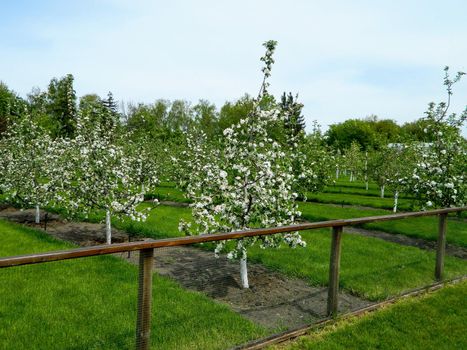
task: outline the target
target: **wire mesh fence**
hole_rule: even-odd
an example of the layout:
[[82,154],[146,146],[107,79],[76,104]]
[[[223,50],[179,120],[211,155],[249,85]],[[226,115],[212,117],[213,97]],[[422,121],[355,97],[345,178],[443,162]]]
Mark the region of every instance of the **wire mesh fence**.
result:
[[[437,254],[430,264],[438,279],[443,276],[446,226],[446,214],[466,208],[453,208],[416,214],[398,214],[385,217],[339,220],[286,227],[161,240],[150,240],[65,250],[47,253],[0,258],[0,324],[0,336],[2,347],[14,349],[122,348],[205,349],[220,349],[231,348],[265,336],[307,325],[328,316],[360,309],[372,304],[375,300],[340,290],[340,255],[362,253],[351,245],[342,244],[343,228],[358,223],[432,215],[439,215]],[[213,251],[213,242],[220,240],[234,241],[248,236],[273,234],[316,228],[330,228],[331,232],[304,231],[304,235],[322,235],[327,256],[312,256],[311,251],[287,248],[268,251],[254,248],[247,259],[249,288],[242,288],[239,260],[228,259],[225,252],[216,257]],[[348,278],[362,279],[349,271],[344,271],[344,284]],[[49,247],[45,244],[38,249],[47,251]],[[307,274],[312,265],[314,270]]]

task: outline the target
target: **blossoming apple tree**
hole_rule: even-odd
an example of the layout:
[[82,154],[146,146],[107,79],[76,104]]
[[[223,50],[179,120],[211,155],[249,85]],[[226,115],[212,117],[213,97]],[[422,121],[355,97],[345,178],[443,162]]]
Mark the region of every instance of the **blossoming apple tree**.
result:
[[295,164],[295,182],[298,184],[293,188],[305,201],[307,192],[321,192],[325,186],[333,182],[332,173],[336,162],[336,158],[330,151],[325,144],[325,140],[321,132],[319,125],[314,120],[311,134],[306,135],[297,135],[298,141],[298,146],[290,149],[294,151]]
[[[298,195],[291,190],[296,179],[292,170],[294,155],[287,146],[282,145],[271,136],[270,131],[284,115],[276,103],[263,103],[270,97],[267,90],[269,86],[268,79],[274,61],[272,57],[277,42],[269,41],[264,44],[267,53],[261,59],[265,65],[263,69],[264,78],[258,98],[254,102],[254,109],[236,124],[224,130],[223,146],[219,148],[206,148],[205,137],[199,137],[191,151],[195,153],[187,186],[187,196],[193,200],[192,209],[195,226],[181,222],[180,228],[190,234],[210,233],[241,230],[257,227],[279,226],[293,224],[300,215],[294,200]],[[247,248],[258,242],[262,248],[276,247],[284,242],[292,247],[306,245],[299,234],[296,232],[284,235],[242,238],[232,245],[221,242],[216,245],[215,254],[227,251],[227,258],[240,258],[240,275],[243,288],[249,288],[247,269]]]
[[128,159],[131,163],[130,168],[133,172],[131,176],[140,186],[140,190],[143,196],[147,193],[152,191],[157,185],[159,181],[160,165],[160,156],[156,153],[160,151],[147,137],[141,137],[132,142],[127,142],[125,149]]
[[358,142],[353,141],[348,149],[344,151],[345,160],[345,164],[346,170],[350,171],[350,182],[355,181],[358,175],[363,169],[364,162],[362,153],[360,149]]
[[68,181],[69,177],[63,166],[63,143],[61,139],[52,140],[45,130],[36,125],[27,114],[11,126],[1,141],[0,160],[2,171],[0,179],[0,186],[8,202],[16,204],[24,208],[35,207],[35,222],[40,224],[40,208],[50,205],[54,205],[62,200],[63,189],[69,185]]
[[446,67],[444,81],[447,92],[447,102],[442,102],[438,104],[430,103],[425,118],[426,124],[425,133],[430,133],[435,136],[431,143],[420,148],[421,160],[417,163],[413,172],[412,181],[413,187],[423,207],[440,207],[461,206],[465,205],[466,194],[467,154],[467,141],[461,136],[460,131],[467,118],[467,108],[460,114],[448,114],[451,100],[453,85],[458,82],[465,73],[460,72],[451,80],[448,67]]
[[403,192],[407,192],[411,191],[411,183],[410,179],[416,159],[416,152],[414,152],[412,146],[403,144],[391,144],[381,149],[380,152],[382,152],[386,155],[383,159],[388,163],[382,168],[385,173],[386,182],[388,187],[393,193],[393,213],[397,212],[399,196]]
[[116,216],[125,216],[137,221],[146,220],[146,212],[137,210],[137,205],[144,200],[143,187],[139,177],[134,174],[144,170],[140,166],[135,171],[135,164],[142,164],[136,159],[140,154],[125,152],[125,148],[115,131],[115,123],[94,123],[88,114],[82,113],[78,117],[76,136],[71,142],[68,152],[68,158],[75,169],[69,193],[69,198],[67,207],[70,212],[87,214],[97,211],[104,211],[106,215],[106,243],[111,245],[111,217]]

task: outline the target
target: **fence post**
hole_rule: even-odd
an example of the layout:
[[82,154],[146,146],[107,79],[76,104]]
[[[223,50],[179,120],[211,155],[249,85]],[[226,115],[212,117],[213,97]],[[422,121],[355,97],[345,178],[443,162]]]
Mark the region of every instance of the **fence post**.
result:
[[150,248],[151,249],[144,249],[140,250],[139,261],[138,293],[137,317],[136,332],[136,350],[148,350],[150,347],[150,333],[152,294],[152,270],[154,262],[154,249]]
[[448,214],[440,214],[439,217],[438,235],[437,246],[436,257],[435,278],[438,280],[442,280],[442,277],[444,269],[444,262],[446,242],[447,215]]
[[343,228],[342,226],[336,226],[332,228],[332,238],[330,259],[329,274],[328,298],[327,303],[327,315],[335,317],[337,315],[338,307],[339,276],[340,263],[341,249],[341,240]]

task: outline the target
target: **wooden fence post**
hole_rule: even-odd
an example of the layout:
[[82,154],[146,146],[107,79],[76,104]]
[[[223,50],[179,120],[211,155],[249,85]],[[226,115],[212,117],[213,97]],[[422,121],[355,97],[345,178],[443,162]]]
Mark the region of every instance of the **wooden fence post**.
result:
[[444,268],[444,262],[446,242],[447,217],[447,214],[440,214],[439,217],[438,236],[436,256],[435,278],[440,281],[442,279]]
[[332,238],[330,259],[329,274],[328,298],[327,303],[327,315],[335,317],[338,311],[338,302],[339,280],[340,259],[341,253],[341,240],[343,228],[342,226],[336,226],[332,228]]
[[151,249],[144,249],[140,250],[139,261],[138,295],[137,315],[136,334],[136,350],[146,350],[150,349],[151,312],[152,296],[152,270],[154,262],[154,249],[150,248]]

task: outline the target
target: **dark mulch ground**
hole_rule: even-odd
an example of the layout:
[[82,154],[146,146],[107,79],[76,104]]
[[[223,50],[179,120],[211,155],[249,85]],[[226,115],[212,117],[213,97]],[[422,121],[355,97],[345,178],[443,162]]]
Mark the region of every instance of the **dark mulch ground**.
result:
[[[47,213],[47,220],[45,220],[45,212],[41,210],[41,224],[35,224],[35,210],[31,209],[24,210],[20,210],[10,207],[4,207],[2,211],[0,207],[0,218],[4,218],[14,222],[24,224],[28,226],[44,230],[46,228],[47,233],[59,239],[71,242],[80,246],[90,246],[106,243],[105,230],[105,224],[82,222],[76,222],[64,220],[55,214]],[[128,240],[128,234],[122,231],[112,229],[112,242],[117,244]]]
[[[272,329],[289,329],[311,323],[326,316],[327,294],[327,287],[312,287],[302,280],[289,278],[279,273],[269,270],[260,264],[248,263],[248,270],[250,289],[242,289],[241,286],[238,261],[231,261],[224,257],[215,258],[213,252],[190,246],[157,249],[155,253],[155,268],[159,274],[172,278],[185,288],[203,293],[220,302],[228,304],[232,309],[259,324]],[[368,306],[370,302],[342,292],[339,298],[339,306],[340,312],[346,312]],[[135,251],[129,259],[126,253],[118,255],[134,264],[138,263],[139,255]]]
[[[433,241],[428,241],[423,239],[410,237],[404,235],[398,234],[393,234],[381,231],[373,230],[369,230],[361,228],[348,226],[343,230],[347,233],[356,234],[380,239],[403,245],[416,247],[421,249],[433,251],[436,250],[437,242]],[[446,244],[446,254],[449,255],[464,259],[467,259],[467,249],[465,248],[450,244]]]

